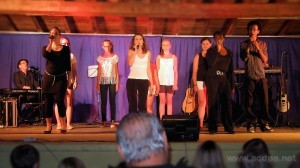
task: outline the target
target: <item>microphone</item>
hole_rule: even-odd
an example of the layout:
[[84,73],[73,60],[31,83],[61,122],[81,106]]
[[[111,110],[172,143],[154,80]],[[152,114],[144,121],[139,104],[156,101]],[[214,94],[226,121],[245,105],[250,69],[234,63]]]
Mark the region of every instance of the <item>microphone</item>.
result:
[[52,34],[51,36],[50,34],[49,39],[54,39],[55,38]]
[[288,54],[287,50],[286,52],[285,50],[282,54],[284,55]]
[[39,70],[39,68],[32,66],[29,68],[28,67],[28,71],[34,71],[35,72]]
[[139,45],[137,45],[137,49],[139,49]]

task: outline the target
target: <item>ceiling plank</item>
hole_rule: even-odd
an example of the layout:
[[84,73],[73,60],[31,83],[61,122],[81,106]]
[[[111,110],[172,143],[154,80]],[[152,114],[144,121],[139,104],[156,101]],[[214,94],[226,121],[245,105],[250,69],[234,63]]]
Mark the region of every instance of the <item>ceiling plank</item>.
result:
[[78,1],[52,1],[42,0],[38,1],[34,0],[28,0],[24,1],[20,0],[0,0],[0,14],[18,14],[35,15],[68,16],[111,16],[134,17],[138,16],[143,17],[166,18],[244,18],[258,18],[270,18],[268,17],[277,18],[275,17],[284,18],[300,18],[300,4],[288,3],[284,4],[268,3],[259,4],[259,8],[253,3],[248,4],[240,3],[236,4],[198,3],[161,3],[121,2],[117,3],[103,2],[89,2],[89,3]]
[[225,35],[232,35],[233,31],[236,26],[237,23],[237,19],[227,19],[227,21],[226,21],[224,26],[223,31]]
[[43,19],[41,18],[43,17],[37,16],[32,16],[32,19],[35,25],[37,33],[38,32],[47,32],[49,31]]

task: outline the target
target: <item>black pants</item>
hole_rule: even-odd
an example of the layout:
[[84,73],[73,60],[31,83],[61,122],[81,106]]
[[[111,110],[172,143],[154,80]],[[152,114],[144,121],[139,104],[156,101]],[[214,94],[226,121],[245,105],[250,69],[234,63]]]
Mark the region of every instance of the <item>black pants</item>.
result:
[[45,102],[45,113],[44,117],[47,118],[52,118],[53,114],[53,109],[54,103],[56,103],[58,108],[58,112],[60,117],[65,117],[66,115],[66,110],[65,101],[65,96],[67,88],[67,82],[66,78],[60,77],[61,78],[57,78],[54,85],[48,90],[52,90],[53,91],[45,92],[43,94]]
[[[208,101],[208,127],[210,132],[215,131],[217,131],[217,111],[220,103],[221,107],[221,119],[225,129],[228,131],[233,130],[232,114],[232,110],[231,93],[232,93],[229,80],[227,79],[225,75],[221,76],[208,77],[206,80],[207,91]],[[219,99],[219,104],[218,101],[218,97]]]
[[101,106],[102,122],[107,121],[106,113],[107,111],[107,91],[109,91],[109,98],[110,108],[111,120],[115,120],[116,112],[116,105],[115,101],[116,95],[116,85],[114,84],[100,84],[100,90],[101,102]]
[[[247,122],[249,124],[256,124],[257,122],[258,117],[263,124],[267,124],[268,123],[270,118],[269,114],[269,110],[268,87],[267,80],[268,79],[264,78],[257,80],[246,78],[245,81],[245,95],[246,97],[245,102],[245,106]],[[252,111],[253,100],[255,91],[257,93],[258,101],[260,102],[261,108],[261,113],[255,114],[256,113]]]
[[[147,110],[146,106],[147,96],[149,86],[149,82],[148,80],[136,79],[128,79],[126,85],[128,102],[129,104],[129,112],[135,112],[139,111],[142,112],[146,112]],[[138,95],[138,99],[137,101],[137,97]]]

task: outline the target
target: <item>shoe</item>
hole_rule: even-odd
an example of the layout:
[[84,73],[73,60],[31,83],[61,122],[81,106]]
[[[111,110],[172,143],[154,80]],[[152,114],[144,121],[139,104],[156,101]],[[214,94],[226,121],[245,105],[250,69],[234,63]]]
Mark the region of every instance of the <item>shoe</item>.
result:
[[261,131],[264,132],[273,132],[274,130],[268,125],[270,124],[261,124],[260,127]]
[[229,134],[235,134],[235,131],[232,129],[225,129],[225,133],[226,132]]
[[209,130],[209,134],[216,134],[217,131],[215,130]]
[[107,127],[108,125],[106,121],[105,121],[100,124],[100,128]]
[[61,134],[66,134],[67,132],[67,130],[60,130]]
[[61,130],[61,127],[59,126],[56,127],[57,130]]
[[110,124],[110,128],[115,128],[117,126],[114,120],[112,120]]
[[247,128],[247,132],[250,133],[255,133],[256,129],[256,127],[252,124],[248,124]]
[[52,126],[51,125],[50,130],[44,131],[44,134],[51,134],[52,130]]

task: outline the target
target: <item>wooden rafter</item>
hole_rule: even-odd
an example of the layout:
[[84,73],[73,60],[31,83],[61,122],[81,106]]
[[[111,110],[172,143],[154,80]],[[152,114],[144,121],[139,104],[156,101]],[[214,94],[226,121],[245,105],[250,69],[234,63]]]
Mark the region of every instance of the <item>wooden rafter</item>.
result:
[[262,3],[258,9],[257,4],[250,3],[246,4],[242,3],[235,4],[197,3],[161,3],[121,2],[117,3],[103,2],[90,2],[88,3],[80,1],[52,1],[42,0],[38,1],[34,0],[0,0],[0,14],[14,14],[37,15],[66,16],[112,16],[133,17],[140,16],[144,17],[165,18],[236,18],[258,18],[256,17],[263,18],[277,17],[284,18],[300,18],[300,4],[288,3],[284,4],[268,3]]

